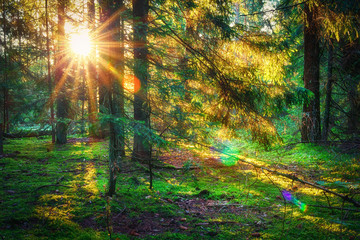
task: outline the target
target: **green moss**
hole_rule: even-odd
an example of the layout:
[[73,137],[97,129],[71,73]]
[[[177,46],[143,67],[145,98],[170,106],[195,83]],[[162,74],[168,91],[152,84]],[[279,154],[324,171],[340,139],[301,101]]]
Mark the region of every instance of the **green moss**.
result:
[[[264,239],[332,239],[358,237],[360,213],[348,212],[332,209],[312,207],[312,205],[329,205],[339,207],[343,204],[339,199],[325,195],[301,185],[293,194],[299,201],[308,205],[308,212],[303,212],[294,204],[282,201],[280,190],[289,189],[297,184],[265,172],[238,165],[216,169],[196,163],[200,168],[196,170],[188,169],[183,171],[162,169],[155,171],[164,178],[155,178],[153,182],[153,190],[149,190],[149,181],[148,174],[127,163],[132,171],[118,175],[116,195],[108,202],[105,197],[108,167],[106,142],[68,144],[64,146],[55,146],[49,143],[50,139],[30,139],[6,140],[5,151],[9,153],[18,151],[18,153],[1,159],[2,166],[1,173],[0,206],[2,213],[0,220],[1,234],[5,239],[108,239],[107,216],[122,216],[130,221],[138,222],[145,217],[153,217],[152,221],[160,221],[155,217],[167,219],[174,219],[175,223],[172,227],[154,235],[141,233],[141,238],[148,239],[255,239],[258,233]],[[339,153],[335,149],[312,145],[298,144],[291,148],[278,147],[269,152],[248,143],[233,144],[239,147],[239,153],[268,164],[273,167],[285,166],[305,176],[311,175],[311,180],[338,192],[350,193],[358,188],[360,182],[358,157]],[[114,239],[134,239],[130,234],[113,233]],[[88,228],[92,225],[82,227],[83,223],[91,220],[100,229]],[[190,203],[184,207],[186,201],[194,201],[198,210],[192,212]],[[187,225],[187,230],[178,229],[180,224]],[[214,204],[203,211],[206,202]],[[345,204],[346,208],[352,208],[350,204]],[[183,223],[180,218],[187,219]]]

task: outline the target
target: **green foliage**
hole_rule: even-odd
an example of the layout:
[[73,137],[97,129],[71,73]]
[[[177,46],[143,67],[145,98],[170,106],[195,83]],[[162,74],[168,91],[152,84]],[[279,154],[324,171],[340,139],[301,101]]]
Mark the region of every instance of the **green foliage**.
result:
[[[291,182],[279,182],[275,175],[268,176],[241,165],[219,168],[213,168],[205,165],[198,169],[189,167],[203,165],[195,162],[184,164],[190,166],[182,171],[159,169],[154,170],[164,178],[154,178],[153,191],[149,190],[148,174],[144,172],[125,172],[118,175],[117,182],[117,192],[109,203],[112,216],[120,216],[119,221],[126,217],[128,224],[149,219],[155,221],[175,219],[178,224],[186,225],[189,230],[180,230],[176,224],[164,232],[146,232],[140,237],[144,239],[194,239],[209,238],[215,234],[214,239],[240,239],[250,237],[252,233],[259,232],[263,238],[275,238],[283,235],[283,225],[289,237],[299,239],[322,239],[357,236],[358,232],[358,215],[348,211],[346,219],[342,218],[341,211],[322,208],[315,208],[310,205],[326,205],[328,200],[325,196],[312,192],[300,191],[308,189],[299,185],[299,191],[292,194],[310,207],[305,213],[289,202],[284,209],[284,201],[278,199],[279,191],[274,181],[286,188],[291,188]],[[84,143],[80,142],[58,146],[49,143],[50,138],[42,139],[28,138],[19,140],[7,140],[6,151],[10,153],[16,151],[20,152],[11,157],[2,158],[0,183],[5,187],[0,190],[2,215],[0,219],[2,236],[9,239],[107,239],[105,207],[106,203],[105,194],[107,178],[107,142]],[[277,151],[268,152],[248,141],[238,143],[224,144],[239,150],[240,154],[270,164],[285,165],[291,168],[297,168],[302,174],[308,172],[313,174],[313,178],[319,179],[318,183],[343,193],[352,193],[357,191],[359,166],[356,156],[346,155],[337,152],[334,159],[335,148],[326,148],[313,145],[298,144],[291,148],[278,147]],[[205,200],[214,205],[206,208],[211,212],[191,213],[202,209]],[[128,234],[115,232],[113,238],[132,239]],[[341,207],[343,203],[335,198],[330,198],[331,206]],[[89,221],[101,228],[94,230],[91,226],[83,227],[83,223]],[[113,221],[113,229],[118,229],[118,222]],[[52,186],[58,181],[59,186]],[[59,185],[72,186],[67,188]]]

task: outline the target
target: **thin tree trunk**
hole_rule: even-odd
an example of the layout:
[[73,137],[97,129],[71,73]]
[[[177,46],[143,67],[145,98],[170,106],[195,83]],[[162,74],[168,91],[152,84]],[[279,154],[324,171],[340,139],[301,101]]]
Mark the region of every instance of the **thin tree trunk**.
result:
[[360,131],[360,105],[359,96],[360,96],[358,88],[360,82],[358,76],[359,76],[360,62],[359,64],[360,52],[360,40],[355,41],[350,43],[345,46],[344,50],[343,65],[343,69],[345,72],[346,79],[345,80],[347,84],[348,97],[349,109],[347,116],[347,129],[346,133],[349,135],[350,139],[359,139]]
[[115,19],[110,23],[109,30],[114,33],[109,40],[113,42],[109,48],[109,57],[114,65],[114,71],[118,72],[111,77],[111,82],[109,98],[110,113],[113,118],[110,122],[109,165],[110,169],[108,196],[112,196],[115,192],[117,173],[121,166],[121,160],[125,155],[125,146],[124,127],[117,122],[119,121],[113,121],[115,118],[124,117],[124,94],[122,86],[122,82],[124,78],[124,23],[121,10],[124,6],[123,1],[119,1],[111,7],[110,15]]
[[[119,74],[117,74],[117,81],[113,81],[114,93],[114,101],[116,108],[116,117],[125,117],[124,89],[123,84],[125,72],[125,31],[123,10],[124,6],[124,1],[120,0],[117,4],[118,4],[118,9],[120,9],[119,18],[116,22],[118,24],[114,27],[118,30],[118,36],[115,37],[115,41],[119,42],[119,48],[113,50],[117,53],[115,58],[116,62],[115,67]],[[118,140],[118,153],[120,157],[125,157],[125,133],[124,126],[117,124],[116,128],[116,132]]]
[[3,126],[2,125],[4,124],[0,123],[0,155],[3,155],[4,154],[3,147]]
[[[109,94],[110,78],[108,66],[102,66],[99,70],[98,92],[99,98],[99,113],[108,114],[107,109],[109,109],[109,97],[107,97]],[[108,0],[99,0],[100,8],[100,24],[102,24],[103,31],[101,35],[106,36],[99,41],[105,42],[109,42],[109,23],[110,25],[109,19],[110,15],[109,11],[110,11],[109,7],[110,1]],[[101,138],[105,138],[108,134],[108,129],[109,125],[106,123],[101,123],[99,127],[99,131],[98,136]],[[102,46],[100,52],[102,53],[100,62],[105,59],[108,63],[109,47],[107,44],[106,46]]]
[[306,15],[306,20],[304,28],[304,84],[305,88],[313,92],[315,97],[308,103],[304,103],[303,109],[303,113],[301,131],[301,140],[304,142],[315,142],[321,139],[320,112],[320,94],[319,73],[320,63],[319,52],[320,48],[318,38],[318,27],[316,22],[317,14],[317,10],[313,7],[310,11],[309,5],[305,4],[304,10]]
[[[88,83],[88,103],[89,129],[89,133],[90,137],[97,137],[96,115],[97,111],[96,98],[97,100],[97,83],[96,78],[97,80],[96,73],[96,48],[94,45],[90,54],[91,58],[90,60],[89,58],[88,65],[87,77]],[[95,29],[95,5],[94,0],[89,0],[87,5],[88,9],[88,22],[89,26],[88,26],[92,33]]]
[[52,86],[51,73],[50,54],[49,32],[48,15],[48,0],[45,0],[45,4],[46,24],[46,35],[47,59],[47,70],[48,74],[47,77],[49,94],[50,114],[50,121],[52,137],[52,143],[55,143],[55,136],[54,117],[54,110],[52,94],[53,87]]
[[[139,81],[141,85],[140,89],[134,95],[134,119],[142,123],[146,128],[150,128],[150,117],[148,95],[147,93],[148,89],[148,78],[149,78],[147,57],[148,51],[146,43],[147,41],[147,21],[149,6],[148,0],[132,0],[133,7],[134,29],[133,35],[134,47],[134,58],[135,62],[134,67],[134,75]],[[133,159],[147,162],[151,157],[151,144],[144,132],[140,132],[136,130],[134,132]]]
[[3,27],[4,41],[3,40],[4,48],[4,65],[3,84],[3,89],[2,87],[3,93],[3,119],[3,123],[2,128],[3,126],[3,132],[8,133],[8,86],[7,88],[8,82],[8,74],[7,76],[8,68],[7,49],[7,41],[6,37],[7,33],[6,28],[7,28],[6,23],[6,11],[5,0],[3,0],[2,3],[2,18],[4,19],[2,27]]
[[57,114],[56,135],[56,144],[65,144],[67,141],[67,126],[66,119],[68,115],[69,102],[66,95],[66,88],[65,88],[67,76],[62,76],[65,74],[64,69],[66,68],[64,52],[65,45],[64,41],[65,37],[65,0],[58,0],[58,47],[57,60],[55,74],[55,81],[59,88],[57,95],[56,101],[57,109],[56,116]]
[[329,43],[328,62],[327,82],[326,89],[326,94],[325,105],[324,116],[322,138],[323,142],[328,140],[329,128],[329,124],[331,105],[332,94],[333,74],[333,46]]

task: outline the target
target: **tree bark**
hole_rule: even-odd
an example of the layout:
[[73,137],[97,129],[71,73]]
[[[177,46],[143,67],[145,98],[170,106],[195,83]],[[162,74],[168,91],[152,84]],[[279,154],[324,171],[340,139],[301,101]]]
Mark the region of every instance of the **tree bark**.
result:
[[301,138],[302,142],[315,142],[321,139],[320,110],[320,94],[319,87],[320,89],[319,76],[320,61],[319,52],[320,49],[318,37],[317,10],[313,5],[311,10],[309,6],[306,2],[304,9],[306,17],[304,29],[304,87],[314,93],[314,97],[309,103],[304,103],[303,108],[303,113],[301,131]]
[[[110,16],[110,0],[99,0],[100,10],[100,22],[102,25],[102,31],[101,35],[104,36],[98,40],[104,43],[106,43],[99,47],[100,57],[100,61],[106,61],[106,67],[103,63],[99,70],[98,88],[99,102],[99,114],[108,114],[109,106],[109,90],[111,85],[110,80],[109,58],[110,48],[108,44],[105,44],[110,41],[111,37],[109,36],[110,32],[110,24],[109,20]],[[100,123],[98,135],[100,138],[104,138],[109,135],[109,123]]]
[[106,37],[105,42],[111,43],[103,48],[105,53],[103,57],[109,63],[106,69],[103,68],[102,76],[105,78],[102,82],[106,83],[107,91],[107,96],[109,111],[111,118],[109,124],[109,134],[110,138],[109,143],[109,182],[107,195],[112,196],[115,192],[117,173],[121,166],[121,158],[125,156],[124,139],[124,128],[118,123],[117,118],[124,117],[124,108],[123,89],[121,88],[124,75],[124,22],[122,18],[120,9],[124,7],[124,1],[117,1],[116,3],[104,0],[100,2],[103,25],[105,23],[104,29]]
[[[148,94],[148,78],[149,78],[147,57],[148,53],[147,44],[147,21],[149,6],[148,0],[132,0],[133,8],[133,24],[134,34],[133,38],[134,44],[134,58],[135,62],[134,67],[134,75],[139,81],[141,85],[140,89],[134,95],[134,119],[145,126],[145,128],[150,128],[150,116]],[[133,155],[132,153],[133,160],[139,160],[146,163],[151,157],[151,144],[144,132],[141,133],[135,129],[134,134]]]
[[68,115],[69,102],[66,95],[66,88],[65,88],[67,77],[63,74],[66,74],[64,70],[67,66],[66,67],[66,62],[64,54],[65,46],[65,0],[58,0],[58,49],[56,63],[55,78],[55,82],[59,90],[58,91],[56,99],[56,103],[57,107],[56,112],[57,117],[56,132],[56,144],[65,144],[67,141],[67,128],[68,124],[66,122]]
[[6,36],[7,36],[6,14],[7,8],[5,4],[6,0],[2,0],[2,16],[3,20],[4,20],[2,25],[3,29],[3,34],[4,41],[3,39],[4,49],[4,64],[3,85],[2,89],[3,93],[3,107],[2,111],[3,123],[2,125],[3,129],[3,133],[9,133],[9,109],[8,104],[9,100],[8,81],[8,68],[11,64],[8,64],[7,52],[8,54],[7,47],[7,40]]
[[[96,46],[93,46],[90,55],[92,58],[88,60],[88,69],[86,73],[88,82],[88,107],[89,129],[89,133],[90,137],[97,137],[97,126],[96,122],[97,106],[96,102],[97,98],[97,83],[96,60]],[[91,32],[95,31],[95,4],[94,0],[88,0],[87,6],[88,10],[88,27]]]
[[342,67],[344,72],[347,89],[348,90],[347,94],[349,106],[349,110],[347,116],[347,129],[346,133],[348,134],[350,139],[359,139],[360,131],[360,96],[358,88],[359,84],[360,65],[359,61],[360,55],[360,40],[355,41],[347,44],[344,48],[343,52]]
[[46,38],[47,58],[47,73],[48,73],[47,77],[49,93],[50,114],[50,121],[52,137],[52,143],[55,143],[55,136],[54,117],[54,110],[52,93],[53,89],[52,84],[51,73],[50,54],[50,43],[49,36],[48,9],[48,0],[45,0],[45,4],[46,24]]
[[324,116],[322,138],[323,142],[328,140],[329,128],[329,124],[331,105],[332,94],[333,74],[333,47],[330,42],[329,46],[328,59],[328,68],[327,77],[326,94],[325,105]]

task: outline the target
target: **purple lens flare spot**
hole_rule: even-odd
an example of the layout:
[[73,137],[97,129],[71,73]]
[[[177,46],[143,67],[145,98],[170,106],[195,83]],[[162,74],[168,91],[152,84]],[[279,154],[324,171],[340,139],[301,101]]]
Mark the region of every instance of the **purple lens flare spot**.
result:
[[291,201],[292,199],[292,195],[289,191],[283,190],[282,189],[282,194],[285,200],[287,201]]

